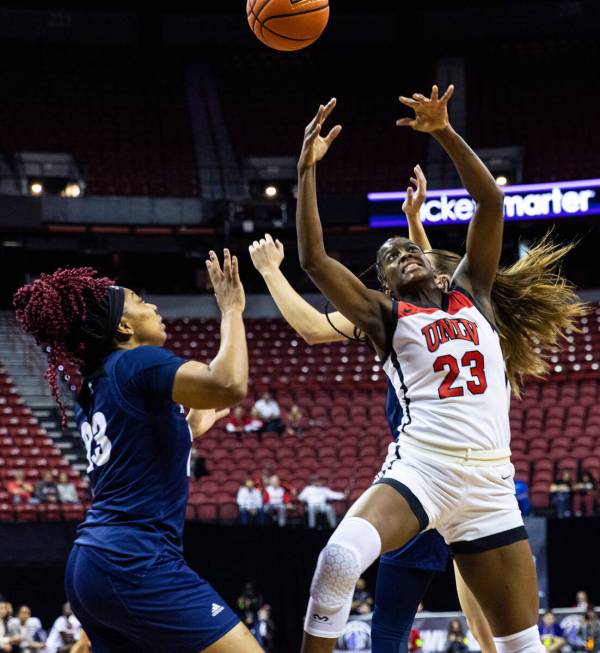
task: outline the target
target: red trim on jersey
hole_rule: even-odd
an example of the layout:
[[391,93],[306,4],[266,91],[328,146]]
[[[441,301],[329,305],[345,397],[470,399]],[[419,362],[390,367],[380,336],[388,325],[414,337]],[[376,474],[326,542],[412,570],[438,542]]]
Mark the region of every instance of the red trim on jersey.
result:
[[[474,306],[473,302],[464,294],[457,290],[452,290],[448,296],[448,308],[445,312],[451,315],[455,314],[463,308],[469,308]],[[417,314],[432,314],[444,309],[438,307],[424,307],[416,306],[408,302],[398,301],[398,319],[408,317]]]

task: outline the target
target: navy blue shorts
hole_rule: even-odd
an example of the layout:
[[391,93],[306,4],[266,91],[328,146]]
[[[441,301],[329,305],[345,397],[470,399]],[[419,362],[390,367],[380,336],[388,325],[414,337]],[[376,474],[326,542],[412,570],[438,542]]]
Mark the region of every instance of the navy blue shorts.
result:
[[240,620],[210,585],[189,568],[183,559],[161,556],[150,566],[145,574],[132,580],[125,574],[121,577],[109,574],[103,566],[101,556],[86,546],[74,545],[68,560],[65,581],[66,594],[73,610],[91,641],[94,653],[165,653],[197,653],[218,640],[238,624]]
[[432,571],[445,571],[448,565],[450,551],[443,538],[437,531],[432,529],[421,533],[416,536],[401,548],[382,555],[381,560],[386,563],[403,567],[420,569]]

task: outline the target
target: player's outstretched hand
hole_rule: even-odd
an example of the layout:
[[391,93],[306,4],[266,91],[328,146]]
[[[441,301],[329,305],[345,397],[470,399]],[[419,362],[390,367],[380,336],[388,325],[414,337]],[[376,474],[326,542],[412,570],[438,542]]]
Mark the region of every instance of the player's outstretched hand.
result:
[[411,186],[407,186],[407,196],[402,205],[402,210],[409,220],[415,220],[419,218],[421,208],[426,198],[427,184],[426,178],[419,164],[418,165],[414,167],[415,177],[410,178],[411,183],[415,186],[416,190]]
[[190,409],[186,418],[191,431],[194,438],[199,437],[209,430],[215,423],[217,421],[227,416],[231,410],[227,409],[219,410],[211,409]]
[[447,105],[454,92],[454,86],[450,85],[444,94],[438,98],[438,88],[435,84],[432,88],[431,96],[428,98],[418,93],[413,94],[411,98],[400,96],[400,102],[413,109],[415,113],[415,118],[403,118],[396,121],[397,126],[408,126],[417,131],[426,132],[438,131],[446,128],[449,124]]
[[249,247],[250,256],[256,270],[263,276],[271,271],[276,270],[280,267],[281,263],[284,258],[284,245],[277,239],[274,241],[270,234],[265,234],[265,237],[257,241],[255,240]]
[[312,167],[325,156],[329,148],[342,129],[341,125],[335,125],[325,137],[321,135],[322,126],[324,122],[336,106],[336,99],[332,98],[326,105],[320,105],[318,112],[305,129],[303,145],[298,163],[298,171],[306,170]]
[[205,261],[216,299],[222,314],[232,310],[237,311],[243,311],[245,307],[245,293],[239,275],[238,260],[236,256],[231,256],[228,249],[223,249],[223,268],[221,269],[218,257],[214,251],[209,251],[209,260]]

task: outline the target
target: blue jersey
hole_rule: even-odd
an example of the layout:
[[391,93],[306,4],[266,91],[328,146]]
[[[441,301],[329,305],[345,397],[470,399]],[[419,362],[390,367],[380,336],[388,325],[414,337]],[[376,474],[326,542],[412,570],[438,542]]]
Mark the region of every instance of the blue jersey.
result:
[[142,346],[130,350],[114,352],[105,359],[102,371],[93,379],[86,381],[90,399],[76,405],[76,420],[86,450],[92,494],[92,505],[83,524],[79,528],[76,543],[90,548],[90,554],[98,555],[105,568],[118,573],[143,574],[159,556],[182,557],[182,536],[188,492],[189,463],[192,437],[182,407],[172,401],[172,388],[176,371],[186,361],[159,347]]
[[[428,530],[412,539],[400,549],[384,554],[381,558],[382,562],[399,566],[410,567],[435,571],[444,571],[447,567],[449,556],[449,550],[441,535],[435,530]],[[403,413],[394,388],[388,379],[388,390],[386,402],[386,414],[389,426],[394,440],[398,438],[398,427],[401,422]]]

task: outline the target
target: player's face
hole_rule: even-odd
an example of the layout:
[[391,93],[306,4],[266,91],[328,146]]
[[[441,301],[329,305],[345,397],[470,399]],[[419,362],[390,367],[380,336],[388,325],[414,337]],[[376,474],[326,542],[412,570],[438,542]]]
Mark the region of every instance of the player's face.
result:
[[382,274],[389,288],[398,293],[417,290],[420,286],[434,279],[434,272],[430,262],[419,246],[407,238],[397,237],[388,240],[380,249],[378,258]]
[[132,336],[139,345],[149,345],[162,346],[165,342],[167,337],[166,328],[158,311],[156,305],[145,302],[139,295],[129,289],[125,289],[125,298],[123,314],[123,320],[132,332]]

